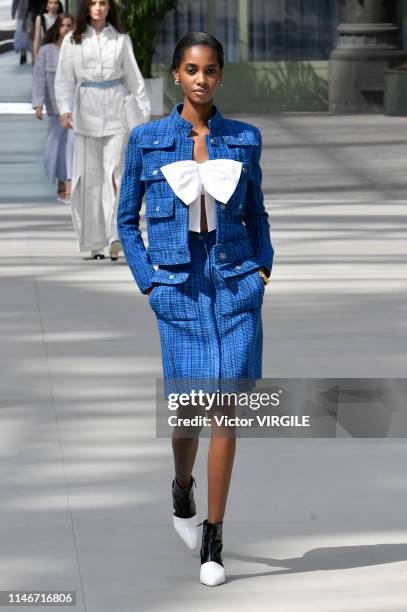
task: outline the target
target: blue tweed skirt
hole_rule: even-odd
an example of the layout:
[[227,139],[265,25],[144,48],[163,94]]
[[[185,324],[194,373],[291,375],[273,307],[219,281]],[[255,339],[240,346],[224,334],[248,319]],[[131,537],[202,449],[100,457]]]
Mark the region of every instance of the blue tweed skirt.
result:
[[214,246],[216,242],[216,229],[209,232],[189,232],[190,263],[170,266],[160,265],[160,269],[172,272],[189,271],[187,280],[179,284],[157,284],[149,296],[149,303],[157,318],[161,347],[164,389],[164,396],[167,400],[170,393],[190,393],[192,389],[208,392],[249,390],[255,386],[255,380],[262,377],[263,336],[261,310],[264,294],[264,284],[256,268],[239,275],[224,276],[214,267]]

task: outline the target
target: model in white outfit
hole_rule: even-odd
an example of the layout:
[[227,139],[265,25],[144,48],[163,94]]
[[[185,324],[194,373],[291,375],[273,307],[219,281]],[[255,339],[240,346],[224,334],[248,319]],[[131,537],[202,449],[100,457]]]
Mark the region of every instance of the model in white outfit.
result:
[[[61,48],[55,82],[56,100],[62,120],[72,112],[72,124],[76,135],[74,149],[71,201],[72,216],[80,252],[89,250],[96,253],[114,242],[119,244],[116,223],[117,204],[126,146],[130,129],[140,123],[148,121],[150,116],[150,104],[144,86],[144,81],[135,58],[130,37],[120,33],[110,22],[98,30],[88,24],[80,44],[76,44],[69,34],[65,37]],[[129,100],[137,112],[133,123],[129,124]]]

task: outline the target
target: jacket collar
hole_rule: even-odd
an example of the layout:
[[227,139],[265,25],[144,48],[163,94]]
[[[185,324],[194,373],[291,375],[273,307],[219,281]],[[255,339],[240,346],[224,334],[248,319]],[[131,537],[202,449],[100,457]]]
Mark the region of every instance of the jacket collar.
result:
[[[110,22],[106,22],[106,26],[102,29],[101,34],[102,35],[114,36],[117,32],[117,31],[114,27]],[[93,26],[91,24],[87,24],[87,30],[86,32],[88,36],[92,36],[95,34],[95,30]]]
[[[177,103],[173,108],[171,113],[169,117],[171,122],[187,132],[188,135],[194,125],[193,124],[180,115],[183,109],[183,103]],[[209,130],[211,134],[215,134],[223,126],[224,119],[217,107],[214,104],[212,115],[208,121]]]

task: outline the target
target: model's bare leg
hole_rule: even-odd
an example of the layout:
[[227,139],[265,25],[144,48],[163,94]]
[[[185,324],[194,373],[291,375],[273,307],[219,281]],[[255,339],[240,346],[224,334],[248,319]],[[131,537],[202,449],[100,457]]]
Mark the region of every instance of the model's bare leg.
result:
[[226,578],[223,560],[223,522],[234,460],[236,443],[236,434],[234,428],[218,424],[214,416],[229,416],[230,410],[222,410],[211,415],[211,438],[208,455],[208,518],[203,521],[202,542],[200,552],[201,563],[200,576],[201,583],[212,586],[224,583]]
[[218,434],[212,436],[209,448],[208,457],[208,523],[215,523],[223,520],[225,512],[232,472],[236,445],[236,437],[222,437]]
[[[182,488],[190,487],[192,473],[196,457],[199,444],[199,436],[203,426],[180,426],[173,429],[172,444],[174,459],[175,473],[179,486]],[[204,410],[203,407],[200,411],[192,405],[178,406],[176,415],[178,419],[189,418],[193,415],[203,414]]]
[[229,418],[235,417],[235,405],[225,405],[218,409],[216,413],[212,415],[211,440],[208,455],[208,523],[215,523],[223,521],[231,478],[234,460],[236,444],[236,431],[234,427],[223,424],[218,424],[215,418],[215,414],[219,417],[222,416]]
[[193,438],[176,437],[173,433],[172,441],[172,445],[174,457],[175,473],[178,482],[181,488],[186,488],[190,486],[192,472],[195,461],[199,443],[199,437]]

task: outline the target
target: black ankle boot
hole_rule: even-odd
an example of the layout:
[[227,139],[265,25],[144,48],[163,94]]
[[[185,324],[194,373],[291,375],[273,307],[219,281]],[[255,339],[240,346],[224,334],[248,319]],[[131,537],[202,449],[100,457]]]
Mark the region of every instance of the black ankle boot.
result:
[[203,523],[202,543],[200,552],[201,562],[200,579],[201,583],[211,586],[215,586],[225,582],[225,571],[223,563],[223,546],[222,537],[223,521],[209,524],[207,519]]
[[188,488],[184,489],[180,487],[176,478],[174,478],[172,485],[172,489],[174,512],[174,516],[181,518],[190,518],[196,515],[196,509],[193,490],[193,484],[196,486],[195,477],[191,476],[190,484]]
[[192,550],[197,547],[199,539],[199,530],[196,521],[196,509],[193,491],[193,484],[196,487],[195,479],[191,476],[190,486],[185,489],[181,488],[175,477],[172,484],[173,508],[173,524],[176,531],[187,546]]

